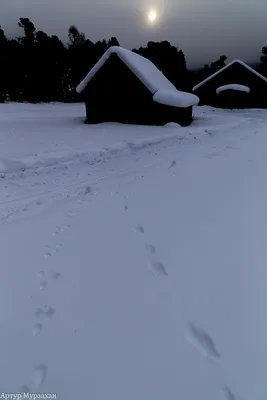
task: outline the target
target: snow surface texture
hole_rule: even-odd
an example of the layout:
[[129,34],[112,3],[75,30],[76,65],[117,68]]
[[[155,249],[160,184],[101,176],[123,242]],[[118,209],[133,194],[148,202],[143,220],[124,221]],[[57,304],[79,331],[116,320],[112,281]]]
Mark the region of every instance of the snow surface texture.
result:
[[76,90],[79,94],[83,92],[90,81],[98,71],[110,57],[110,55],[115,53],[138,78],[147,88],[153,95],[153,99],[154,101],[162,104],[184,108],[199,104],[199,98],[192,94],[180,91],[178,91],[175,87],[156,67],[151,61],[133,52],[121,47],[114,46],[109,48],[78,86]]
[[260,78],[266,82],[267,82],[267,78],[262,75],[249,66],[245,63],[237,59],[236,59],[227,64],[227,65],[216,72],[198,84],[193,88],[193,92],[194,91],[222,72],[228,68],[232,65],[236,63],[240,64],[241,65]]
[[246,86],[237,84],[228,84],[230,85],[225,85],[217,88],[216,90],[216,94],[220,94],[221,92],[229,90],[238,91],[242,91],[248,93],[250,93],[250,88]]
[[[0,104],[0,158],[9,161],[15,159],[24,160],[37,154],[37,160],[53,159],[53,152],[70,155],[67,159],[57,158],[48,166],[40,162],[19,171],[10,164],[0,179],[0,246],[1,268],[0,291],[0,361],[1,391],[12,393],[26,392],[57,393],[57,399],[124,400],[200,399],[211,400],[264,400],[266,393],[267,338],[266,333],[266,244],[267,240],[266,133],[267,116],[265,110],[227,111],[206,107],[196,108],[193,123],[189,128],[145,127],[106,124],[94,127],[82,124],[84,105],[48,105]],[[105,157],[99,155],[95,158],[80,157],[80,150],[86,148],[90,154],[90,148],[105,152]],[[114,151],[124,148],[126,142],[130,144],[126,150]]]

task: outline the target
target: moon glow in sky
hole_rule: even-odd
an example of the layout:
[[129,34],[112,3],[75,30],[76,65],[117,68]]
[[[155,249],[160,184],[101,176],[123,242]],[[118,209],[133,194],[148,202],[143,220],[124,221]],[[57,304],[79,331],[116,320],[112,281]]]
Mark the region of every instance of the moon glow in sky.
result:
[[147,14],[147,19],[150,24],[155,24],[155,22],[156,22],[158,18],[158,14],[156,9],[152,8],[150,9],[149,10]]

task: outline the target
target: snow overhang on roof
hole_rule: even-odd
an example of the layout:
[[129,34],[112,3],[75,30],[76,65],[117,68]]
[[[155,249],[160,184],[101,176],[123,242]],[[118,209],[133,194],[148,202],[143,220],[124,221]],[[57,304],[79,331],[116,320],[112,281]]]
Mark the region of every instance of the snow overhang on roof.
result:
[[246,86],[237,84],[229,84],[217,88],[216,90],[216,94],[220,94],[222,92],[227,90],[240,91],[248,93],[250,92],[250,88]]

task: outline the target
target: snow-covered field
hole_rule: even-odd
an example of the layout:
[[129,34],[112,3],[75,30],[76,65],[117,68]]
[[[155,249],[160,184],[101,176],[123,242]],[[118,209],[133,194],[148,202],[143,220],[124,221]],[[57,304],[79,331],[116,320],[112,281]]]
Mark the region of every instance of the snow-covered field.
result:
[[115,124],[84,125],[84,105],[48,105],[2,104],[0,108],[0,322],[0,393],[56,393],[58,399],[67,400],[216,400],[265,400],[267,395],[267,325],[266,312],[267,290],[267,112],[262,110],[228,111],[200,107],[195,109],[195,119],[191,127],[140,127]]

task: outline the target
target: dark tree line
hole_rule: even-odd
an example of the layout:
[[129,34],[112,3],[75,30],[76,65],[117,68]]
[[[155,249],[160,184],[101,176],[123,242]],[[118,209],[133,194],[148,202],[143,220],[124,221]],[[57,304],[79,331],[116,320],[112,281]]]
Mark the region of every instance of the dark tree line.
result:
[[[70,26],[68,33],[68,41],[66,45],[55,35],[49,36],[45,32],[37,30],[33,22],[26,18],[20,18],[18,24],[22,31],[22,35],[16,38],[8,39],[0,25],[0,101],[11,100],[11,101],[46,102],[58,101],[65,102],[73,102],[79,100],[75,88],[108,48],[115,45],[120,46],[118,40],[114,37],[94,43],[74,26]],[[224,66],[227,59],[224,55],[217,60],[193,72],[187,70],[186,61],[183,51],[172,45],[167,41],[155,42],[149,41],[146,46],[133,51],[151,60],[179,90],[189,90],[198,82],[204,79]],[[258,68],[259,72],[267,77],[267,46],[262,49],[262,55]]]
[[153,62],[174,85],[177,88],[181,90],[187,90],[189,89],[187,73],[186,62],[184,54],[182,50],[178,50],[177,47],[172,46],[168,41],[164,41],[160,42],[148,42],[146,47],[141,47],[138,49],[133,49],[133,51],[148,59]]

